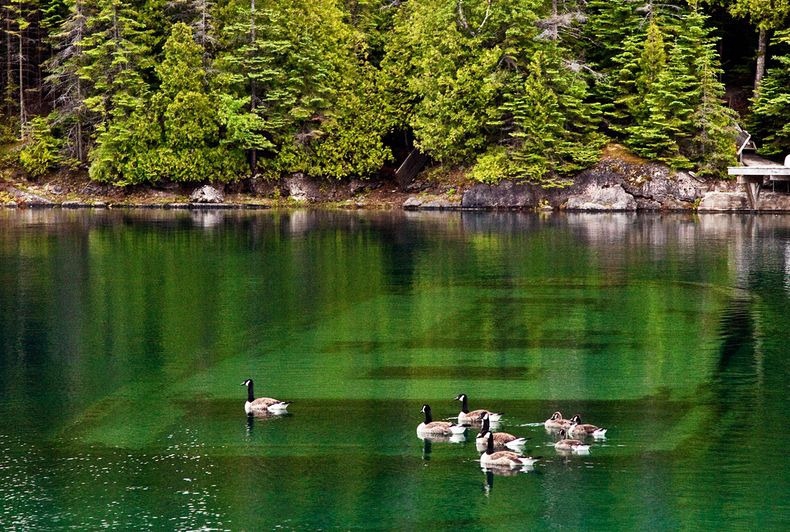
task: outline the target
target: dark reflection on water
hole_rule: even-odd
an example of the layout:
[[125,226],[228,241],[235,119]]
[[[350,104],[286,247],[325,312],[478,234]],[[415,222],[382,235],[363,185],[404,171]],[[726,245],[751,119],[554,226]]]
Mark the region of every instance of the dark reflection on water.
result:
[[[789,514],[787,436],[778,423],[788,406],[786,320],[790,312],[790,219],[781,216],[473,213],[174,211],[0,211],[0,526],[4,529],[320,529],[489,528],[623,530],[646,529],[785,529]],[[474,404],[506,412],[500,429],[530,438],[528,453],[542,457],[530,473],[481,472],[472,428],[462,442],[419,440],[420,404],[431,402],[436,420],[457,416],[459,392],[469,392]],[[589,456],[559,455],[541,423],[556,409],[610,429],[605,440],[592,441]],[[258,393],[294,401],[287,416],[247,418],[238,382],[254,376]]]

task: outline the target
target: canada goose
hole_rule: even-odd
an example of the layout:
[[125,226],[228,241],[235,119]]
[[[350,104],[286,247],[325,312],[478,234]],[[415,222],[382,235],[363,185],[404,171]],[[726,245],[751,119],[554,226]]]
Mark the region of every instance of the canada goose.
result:
[[552,414],[552,416],[544,422],[544,425],[547,430],[551,430],[566,429],[571,425],[571,421],[563,418],[561,412],[557,411]]
[[[519,438],[509,433],[503,432],[493,432],[494,446],[495,450],[501,450],[507,448],[517,452],[521,452],[526,442],[526,438]],[[483,452],[487,446],[487,435],[490,431],[490,415],[486,414],[483,418],[483,423],[481,429],[476,438],[476,447],[479,452]]]
[[570,419],[571,424],[567,430],[569,435],[576,437],[581,437],[591,435],[595,438],[600,439],[604,438],[607,431],[607,429],[598,427],[594,425],[581,423],[581,418],[579,414],[577,414]]
[[427,404],[423,404],[421,411],[425,417],[425,421],[419,424],[417,428],[417,434],[419,437],[430,436],[447,436],[463,434],[467,428],[447,421],[432,421],[431,407]]
[[559,433],[561,439],[554,444],[555,449],[559,451],[569,451],[581,454],[589,452],[590,446],[579,440],[566,438],[567,434],[565,430],[561,429]]
[[484,437],[487,442],[486,450],[481,454],[480,463],[482,467],[508,467],[512,468],[521,467],[531,467],[539,459],[524,456],[518,453],[510,451],[502,451],[494,452],[494,435],[489,431]]
[[458,416],[458,423],[462,424],[481,423],[483,417],[487,412],[490,416],[490,422],[498,422],[501,418],[502,414],[488,411],[483,409],[473,410],[475,411],[469,411],[468,406],[468,399],[466,394],[461,393],[454,399],[462,402],[462,406],[461,411]]
[[254,398],[253,379],[246,379],[241,385],[247,387],[248,397],[244,407],[247,414],[256,415],[272,413],[277,414],[282,414],[287,412],[287,406],[292,403],[266,397]]

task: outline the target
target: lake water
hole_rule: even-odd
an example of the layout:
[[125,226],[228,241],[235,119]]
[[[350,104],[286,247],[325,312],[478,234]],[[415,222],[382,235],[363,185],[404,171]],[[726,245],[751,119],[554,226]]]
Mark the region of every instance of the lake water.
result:
[[[350,529],[785,530],[790,528],[790,442],[781,417],[789,408],[790,220],[788,216],[476,213],[0,210],[0,529]],[[471,407],[504,411],[501,429],[529,438],[527,452],[542,458],[532,470],[508,476],[481,470],[471,430],[465,443],[423,442],[415,433],[422,403],[430,403],[436,419],[458,415],[458,393],[468,393]],[[593,442],[589,455],[559,456],[541,423],[556,410],[608,428],[607,439]],[[255,378],[257,394],[292,400],[289,416],[247,419],[242,380]]]

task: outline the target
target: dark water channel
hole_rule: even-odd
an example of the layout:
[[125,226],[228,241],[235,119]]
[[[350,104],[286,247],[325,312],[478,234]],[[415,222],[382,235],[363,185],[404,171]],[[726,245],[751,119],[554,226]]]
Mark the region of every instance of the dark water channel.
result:
[[[789,406],[790,216],[578,214],[231,212],[0,210],[0,528],[5,529],[390,529],[785,530],[790,528],[789,438],[782,419]],[[457,416],[457,393],[466,392],[472,405],[506,412],[500,429],[530,438],[527,451],[542,458],[532,471],[502,476],[481,471],[471,430],[465,443],[425,442],[415,436],[422,403],[431,403],[435,417]],[[556,409],[608,428],[607,439],[593,442],[589,455],[558,455],[541,423]],[[244,392],[240,382],[254,377],[258,394],[293,400],[288,416],[249,420],[243,412]]]

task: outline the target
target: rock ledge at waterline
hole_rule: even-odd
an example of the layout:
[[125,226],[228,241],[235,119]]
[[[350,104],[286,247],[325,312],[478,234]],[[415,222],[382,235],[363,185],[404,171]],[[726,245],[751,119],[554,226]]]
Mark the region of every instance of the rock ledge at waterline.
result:
[[[584,211],[657,211],[696,210],[702,212],[733,212],[750,211],[746,191],[731,180],[703,181],[686,172],[675,172],[663,165],[655,163],[634,163],[621,159],[610,157],[578,175],[571,187],[544,189],[537,186],[504,181],[496,185],[477,184],[464,191],[460,203],[453,206],[436,206],[435,201],[411,197],[402,205],[406,209],[460,208],[467,209],[561,210]],[[759,200],[759,211],[790,211],[790,194],[762,191]]]
[[[598,164],[576,176],[574,184],[566,188],[544,189],[532,185],[505,181],[493,186],[470,181],[462,172],[451,171],[437,179],[421,176],[409,183],[398,183],[391,179],[317,180],[299,173],[280,180],[255,179],[222,185],[171,184],[159,186],[116,187],[92,182],[83,174],[57,174],[30,181],[21,177],[15,180],[0,181],[0,207],[110,208],[219,209],[249,209],[321,207],[351,209],[449,210],[470,209],[598,211],[663,211],[750,212],[745,189],[731,180],[703,181],[686,172],[675,172],[663,165],[642,160],[626,154],[609,151]],[[759,195],[758,210],[762,212],[790,212],[790,194],[766,189]]]

